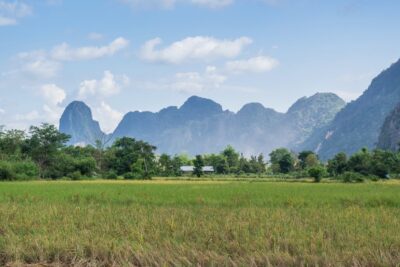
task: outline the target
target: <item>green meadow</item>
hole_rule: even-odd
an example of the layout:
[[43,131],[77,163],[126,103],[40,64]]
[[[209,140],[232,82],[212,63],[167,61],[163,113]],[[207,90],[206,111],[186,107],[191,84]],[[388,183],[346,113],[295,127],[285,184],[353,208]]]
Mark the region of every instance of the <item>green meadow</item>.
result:
[[31,265],[60,266],[259,266],[400,266],[400,182],[393,181],[356,184],[299,182],[191,181],[169,181],[161,180],[137,182],[135,181],[99,181],[62,182],[0,182],[0,265],[17,266]]

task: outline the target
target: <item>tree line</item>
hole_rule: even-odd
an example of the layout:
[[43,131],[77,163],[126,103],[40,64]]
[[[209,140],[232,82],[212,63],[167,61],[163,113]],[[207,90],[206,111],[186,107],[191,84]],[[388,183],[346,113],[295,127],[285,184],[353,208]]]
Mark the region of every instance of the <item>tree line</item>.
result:
[[127,137],[117,139],[110,147],[99,141],[93,145],[83,146],[66,146],[70,138],[67,134],[60,133],[54,125],[43,124],[39,126],[31,126],[28,132],[17,130],[6,130],[0,129],[0,180],[60,179],[65,178],[76,180],[88,178],[127,179],[149,179],[154,176],[173,177],[182,175],[181,166],[188,165],[193,166],[193,175],[199,177],[203,175],[203,166],[212,166],[215,175],[258,176],[276,176],[293,178],[312,177],[318,182],[325,177],[333,177],[348,182],[362,181],[367,178],[374,179],[387,178],[396,174],[400,173],[400,153],[379,150],[369,151],[365,148],[349,157],[343,153],[338,154],[326,163],[320,161],[317,154],[311,151],[304,151],[297,154],[284,148],[276,149],[269,154],[270,158],[267,162],[262,154],[257,155],[246,158],[230,145],[218,154],[212,154],[198,155],[193,158],[185,154],[178,155],[156,154],[156,147],[146,142]]

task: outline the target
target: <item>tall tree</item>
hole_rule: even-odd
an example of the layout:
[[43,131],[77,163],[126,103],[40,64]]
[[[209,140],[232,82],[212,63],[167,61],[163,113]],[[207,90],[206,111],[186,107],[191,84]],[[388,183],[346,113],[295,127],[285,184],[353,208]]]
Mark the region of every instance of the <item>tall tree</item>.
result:
[[24,148],[25,150],[38,165],[41,177],[46,177],[46,172],[51,166],[51,165],[56,163],[57,157],[59,153],[61,148],[65,147],[65,145],[68,141],[70,137],[66,134],[60,133],[54,125],[47,124],[45,123],[38,127],[32,126],[29,132],[31,137],[26,140]]
[[194,172],[193,172],[197,177],[201,177],[203,174],[204,161],[202,156],[197,154],[193,162],[194,168]]

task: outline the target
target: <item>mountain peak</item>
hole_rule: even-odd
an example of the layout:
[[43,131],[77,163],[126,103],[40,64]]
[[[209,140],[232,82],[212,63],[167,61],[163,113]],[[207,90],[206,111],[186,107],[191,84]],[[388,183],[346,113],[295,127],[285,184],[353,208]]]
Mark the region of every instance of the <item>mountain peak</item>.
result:
[[191,97],[187,99],[184,103],[184,104],[178,109],[186,115],[184,116],[190,117],[194,119],[201,119],[202,117],[206,117],[218,114],[223,112],[222,106],[214,101],[209,99],[196,96],[191,96]]
[[62,115],[60,119],[60,124],[59,128],[60,132],[70,135],[71,137],[69,144],[73,145],[78,144],[93,144],[97,139],[101,139],[105,134],[101,130],[98,122],[93,119],[92,113],[90,107],[81,101],[73,101],[67,106]]
[[304,96],[296,101],[289,109],[287,113],[289,113],[298,112],[304,110],[306,108],[312,108],[316,107],[320,108],[324,108],[326,104],[331,105],[340,106],[341,108],[345,106],[346,102],[341,98],[335,94],[333,93],[321,93],[319,92],[309,97]]

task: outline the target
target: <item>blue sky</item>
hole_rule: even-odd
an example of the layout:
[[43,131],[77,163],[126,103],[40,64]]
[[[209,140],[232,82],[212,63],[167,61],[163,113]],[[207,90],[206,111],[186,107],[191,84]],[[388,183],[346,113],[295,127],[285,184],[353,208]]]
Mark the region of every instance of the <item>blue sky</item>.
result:
[[0,123],[10,128],[24,128],[42,122],[57,123],[62,110],[71,100],[80,99],[89,104],[104,130],[111,131],[126,112],[136,110],[156,111],[170,105],[180,105],[192,94],[214,99],[226,109],[236,111],[247,102],[257,102],[283,112],[298,98],[320,92],[334,92],[348,101],[356,98],[364,91],[375,76],[400,58],[400,16],[400,1],[346,0],[327,1],[323,0],[80,0],[0,0]]

